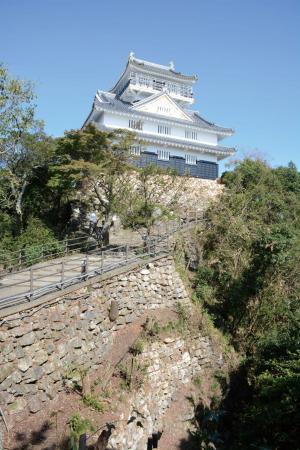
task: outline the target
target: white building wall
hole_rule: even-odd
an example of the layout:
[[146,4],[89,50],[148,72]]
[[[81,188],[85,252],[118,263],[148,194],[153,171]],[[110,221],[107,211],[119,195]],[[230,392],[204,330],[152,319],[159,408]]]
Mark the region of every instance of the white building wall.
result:
[[[99,124],[106,127],[111,128],[121,128],[128,129],[137,133],[138,136],[140,130],[133,130],[129,128],[129,116],[121,116],[114,114],[107,113],[103,113],[100,120]],[[218,145],[218,140],[217,135],[212,133],[206,133],[205,131],[201,131],[194,129],[193,130],[197,132],[197,140],[189,139],[191,144],[199,142],[204,144],[213,145]],[[159,122],[150,121],[146,119],[143,119],[143,132],[159,136],[163,139],[166,135],[162,134],[158,134],[158,128]],[[185,137],[185,129],[192,129],[187,127],[176,125],[170,125],[171,131],[170,136],[180,139],[187,140]],[[162,124],[166,124],[163,121]]]

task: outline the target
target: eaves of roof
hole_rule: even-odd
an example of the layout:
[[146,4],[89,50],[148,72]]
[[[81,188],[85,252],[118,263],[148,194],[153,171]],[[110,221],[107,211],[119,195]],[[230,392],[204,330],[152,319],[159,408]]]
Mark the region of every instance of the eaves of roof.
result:
[[187,113],[192,120],[192,122],[174,118],[169,118],[165,116],[153,113],[146,112],[140,111],[133,109],[132,105],[121,101],[116,99],[110,99],[106,102],[100,101],[96,98],[94,104],[94,108],[99,111],[108,111],[114,114],[130,116],[130,117],[145,118],[157,122],[177,125],[178,124],[183,125],[188,128],[192,128],[224,136],[231,136],[234,132],[234,130],[218,126],[207,121],[200,116],[196,113]]
[[172,147],[181,148],[185,148],[191,150],[199,151],[212,154],[217,155],[219,160],[220,159],[233,155],[237,152],[235,148],[224,147],[219,145],[215,146],[198,142],[192,142],[178,138],[172,137],[168,135],[165,135],[161,137],[146,133],[140,132],[138,135],[138,140],[156,144],[164,145],[168,145]]
[[196,75],[188,76],[190,75],[185,75],[180,72],[176,72],[176,71],[169,68],[167,69],[158,66],[148,65],[147,62],[138,62],[134,59],[130,61],[129,60],[129,65],[137,68],[148,73],[157,74],[163,76],[169,77],[173,79],[181,79],[181,80],[194,82],[198,80]]

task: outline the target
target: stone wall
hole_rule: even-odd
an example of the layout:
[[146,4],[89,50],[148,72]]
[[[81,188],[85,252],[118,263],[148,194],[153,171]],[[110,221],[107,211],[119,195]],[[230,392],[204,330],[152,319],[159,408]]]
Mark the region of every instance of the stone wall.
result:
[[[54,303],[42,305],[7,317],[1,322],[0,335],[0,400],[3,413],[11,428],[17,422],[44,409],[51,399],[55,399],[65,389],[64,378],[71,367],[84,368],[91,372],[98,369],[107,359],[114,346],[114,340],[117,333],[154,310],[173,310],[178,302],[190,308],[191,304],[188,294],[180,277],[176,271],[173,258],[165,257],[121,275],[117,275],[102,282],[98,282],[57,299]],[[125,421],[120,421],[110,440],[111,449],[126,450],[145,449],[147,437],[154,431],[163,427],[163,420],[165,412],[169,407],[177,390],[209,367],[220,367],[223,363],[222,355],[216,350],[208,337],[203,337],[199,331],[195,334],[190,333],[185,337],[166,337],[162,340],[148,343],[144,352],[137,357],[148,364],[145,384],[130,397],[130,403]],[[140,414],[139,422],[144,426],[139,427],[136,420],[128,424],[126,420],[135,414]]]
[[[43,403],[54,398],[63,388],[63,377],[68,367],[75,366],[92,370],[98,367],[113,344],[115,331],[136,320],[148,310],[165,307],[173,307],[176,302],[188,303],[188,296],[183,284],[175,270],[173,261],[169,258],[163,258],[144,267],[93,285],[61,298],[54,304],[6,317],[1,323],[0,334],[1,351],[0,356],[0,398],[3,410],[7,414],[29,411],[33,414],[43,407]],[[117,318],[112,322],[108,316],[112,300],[116,300],[118,305]]]
[[[163,432],[166,427],[164,417],[182,386],[192,382],[196,377],[205,376],[206,370],[219,368],[223,366],[224,362],[221,352],[217,351],[208,337],[202,337],[198,334],[184,337],[168,337],[162,342],[156,342],[150,345],[147,350],[140,357],[141,362],[148,365],[147,377],[143,386],[132,396],[125,421],[120,421],[116,427],[109,442],[108,450],[143,450],[147,448],[147,440],[152,433]],[[194,411],[191,403],[188,417],[182,417],[182,409],[178,413],[177,422],[184,421],[187,429],[190,425],[189,419],[193,418]]]

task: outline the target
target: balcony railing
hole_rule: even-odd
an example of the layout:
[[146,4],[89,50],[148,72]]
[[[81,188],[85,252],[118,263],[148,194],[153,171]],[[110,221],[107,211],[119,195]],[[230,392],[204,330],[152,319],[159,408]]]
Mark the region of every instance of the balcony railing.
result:
[[161,91],[165,90],[169,93],[175,95],[187,98],[193,98],[193,93],[191,87],[185,85],[181,85],[174,83],[164,82],[166,81],[152,80],[151,78],[141,77],[136,77],[132,76],[130,80],[130,84],[133,85],[138,86],[142,88],[151,89],[155,91]]

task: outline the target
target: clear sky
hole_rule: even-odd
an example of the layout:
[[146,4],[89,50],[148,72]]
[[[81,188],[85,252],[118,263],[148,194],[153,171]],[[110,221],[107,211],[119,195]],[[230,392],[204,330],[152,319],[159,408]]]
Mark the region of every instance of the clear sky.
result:
[[126,0],[0,0],[0,59],[14,75],[34,81],[38,98],[38,116],[46,121],[46,131],[55,136],[61,135],[65,129],[80,127],[90,110],[95,93],[98,88],[106,90],[111,88],[123,70],[130,50],[138,57],[163,64],[175,61],[175,69],[187,74],[197,74],[199,79],[194,91],[196,99],[195,108],[207,119],[220,125],[234,128],[236,133],[232,138],[224,139],[223,144],[237,147],[239,156],[249,153],[258,153],[266,157],[272,165],[287,164],[291,159],[300,167],[300,0]]

